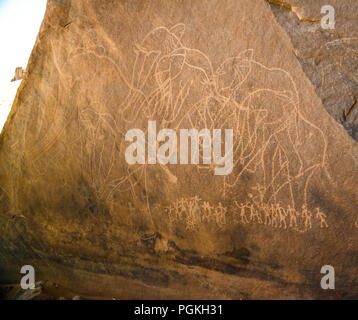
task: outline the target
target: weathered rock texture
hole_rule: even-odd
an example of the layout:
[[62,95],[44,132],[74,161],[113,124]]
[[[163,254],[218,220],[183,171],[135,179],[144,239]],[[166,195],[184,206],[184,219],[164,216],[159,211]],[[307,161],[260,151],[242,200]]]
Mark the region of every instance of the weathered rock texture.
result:
[[25,71],[21,68],[23,67],[17,67],[15,70],[15,75],[13,79],[10,81],[12,82],[20,80],[22,80],[25,74]]
[[290,37],[293,45],[295,54],[301,63],[306,74],[316,88],[317,93],[330,115],[343,125],[348,132],[354,139],[358,141],[358,110],[357,106],[358,90],[358,2],[354,0],[334,0],[329,2],[335,9],[336,21],[335,30],[323,30],[320,25],[322,15],[320,14],[322,6],[328,4],[325,0],[291,0],[283,2],[270,0],[272,9],[278,21]]
[[[116,1],[54,0],[48,2],[47,11],[23,81],[0,140],[0,278],[3,283],[19,282],[21,265],[29,264],[35,267],[38,279],[53,281],[83,296],[127,298],[357,298],[357,205],[358,151],[357,144],[323,107],[322,97],[331,95],[326,86],[312,86],[320,66],[310,71],[295,45],[293,27],[282,28],[276,19],[288,19],[265,1],[227,0],[191,1]],[[125,134],[131,128],[146,130],[148,120],[156,120],[158,129],[234,128],[234,170],[229,176],[215,176],[211,165],[127,165],[124,156],[126,147]],[[336,268],[336,290],[325,291],[320,288],[321,267],[328,264]],[[343,87],[345,82],[332,71],[327,77]],[[343,65],[354,73],[355,66]],[[324,102],[328,110],[331,104],[336,102]],[[312,33],[322,34],[318,27]]]

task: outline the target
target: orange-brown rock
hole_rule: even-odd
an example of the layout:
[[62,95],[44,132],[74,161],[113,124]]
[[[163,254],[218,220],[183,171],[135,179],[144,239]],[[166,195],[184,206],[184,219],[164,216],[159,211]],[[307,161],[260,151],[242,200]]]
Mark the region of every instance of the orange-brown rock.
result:
[[[327,111],[295,53],[293,43],[267,1],[224,0],[194,1],[141,0],[121,1],[50,0],[25,76],[0,139],[0,282],[19,283],[21,265],[35,266],[37,280],[52,281],[83,297],[128,298],[215,298],[219,299],[292,298],[354,298],[358,297],[356,264],[358,224],[357,219],[358,196],[356,182],[358,177],[357,144]],[[129,129],[138,128],[146,132],[148,121],[156,121],[158,129],[234,129],[234,171],[226,176],[214,175],[214,165],[129,165],[125,160],[125,151],[129,144],[124,137]],[[336,290],[321,290],[322,265],[332,265],[336,272]]]
[[22,80],[25,74],[25,72],[21,67],[17,67],[15,70],[15,75],[13,79],[10,81],[12,82],[20,80]]

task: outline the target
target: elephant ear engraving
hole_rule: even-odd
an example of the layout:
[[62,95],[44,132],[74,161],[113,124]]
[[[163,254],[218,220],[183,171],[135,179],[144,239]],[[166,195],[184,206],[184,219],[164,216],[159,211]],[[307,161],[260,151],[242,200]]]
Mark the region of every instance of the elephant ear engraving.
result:
[[253,58],[253,49],[248,49],[244,51],[239,54],[238,57],[242,59],[242,60],[246,60],[251,61]]
[[220,66],[217,70],[216,73],[218,84],[218,88],[220,93],[226,96],[231,94],[234,90],[238,88],[243,81],[247,78],[250,73],[251,69],[251,62],[253,58],[253,49],[249,49],[242,52],[235,57],[231,57],[225,60]]
[[181,23],[180,23],[176,25],[171,28],[170,27],[170,32],[174,34],[178,39],[178,40],[182,40],[181,39],[185,31],[185,25]]

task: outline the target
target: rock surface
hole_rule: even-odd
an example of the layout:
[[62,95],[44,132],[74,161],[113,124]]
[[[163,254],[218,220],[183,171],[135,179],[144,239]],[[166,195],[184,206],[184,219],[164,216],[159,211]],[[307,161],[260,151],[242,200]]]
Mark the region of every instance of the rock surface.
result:
[[[334,92],[331,100],[323,101],[329,86],[318,85],[320,68],[332,64],[333,57],[323,56],[323,64],[308,66],[313,58],[302,58],[301,48],[290,13],[265,1],[223,0],[194,1],[120,1],[50,0],[25,76],[0,139],[0,282],[19,283],[21,265],[35,266],[36,277],[58,283],[79,295],[120,299],[165,298],[267,299],[358,298],[356,264],[358,227],[357,220],[358,194],[355,186],[358,177],[357,144],[335,120],[339,114]],[[158,129],[234,128],[234,171],[228,176],[215,176],[213,165],[128,165],[125,160],[125,133],[132,128],[147,129],[148,120],[156,120]],[[321,290],[322,265],[333,265],[336,272],[336,290]],[[346,82],[340,82],[346,69],[341,74],[327,73],[328,78],[344,88]],[[331,37],[313,28],[312,37]],[[338,68],[348,68],[354,75],[354,66],[344,63]],[[302,40],[303,52],[310,51],[309,43]],[[349,104],[341,93],[342,108]],[[300,1],[310,8],[313,1]]]
[[22,80],[25,75],[25,71],[21,68],[23,67],[17,67],[15,70],[15,75],[13,79],[10,81],[12,82],[20,80]]
[[354,139],[358,141],[358,106],[357,102],[358,94],[358,2],[354,0],[341,0],[328,1],[335,10],[335,17],[336,21],[335,28],[327,30],[321,28],[321,8],[328,3],[324,0],[291,0],[280,5],[280,1],[269,1],[272,9],[278,21],[290,37],[294,47],[294,51],[306,74],[316,88],[316,92],[321,99],[325,108],[348,132]]

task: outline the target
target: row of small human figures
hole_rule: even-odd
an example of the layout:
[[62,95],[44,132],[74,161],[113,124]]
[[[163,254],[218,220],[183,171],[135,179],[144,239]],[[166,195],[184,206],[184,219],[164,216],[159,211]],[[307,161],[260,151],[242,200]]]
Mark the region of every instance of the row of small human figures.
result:
[[220,203],[216,206],[212,206],[208,201],[202,201],[198,196],[190,198],[183,198],[177,201],[172,205],[165,208],[171,222],[185,220],[188,229],[192,229],[202,223],[207,222],[214,222],[218,225],[223,225],[227,224],[227,208]]
[[[275,204],[264,204],[258,205],[251,202],[239,204],[236,200],[233,210],[235,218],[234,222],[243,224],[256,223],[274,227],[287,229],[292,228],[297,229],[302,225],[306,230],[312,228],[312,220],[316,218],[319,222],[321,228],[328,228],[328,224],[326,220],[327,216],[317,207],[314,213],[307,209],[306,205],[303,205],[301,211],[297,211],[295,208],[288,205],[286,209],[282,207],[279,203]],[[219,225],[227,224],[227,208],[220,203],[218,205],[212,206],[208,201],[203,201],[197,197],[191,198],[182,198],[166,209],[171,221],[177,221],[185,219],[187,224],[192,227],[200,223],[207,222],[215,222]]]
[[327,217],[319,208],[316,208],[314,213],[307,209],[307,205],[303,205],[301,211],[297,211],[295,208],[288,205],[286,209],[282,207],[279,203],[275,204],[267,204],[255,205],[252,203],[239,203],[235,202],[236,207],[239,211],[240,222],[243,224],[256,223],[284,229],[291,228],[296,229],[302,226],[307,230],[312,228],[312,220],[316,218],[319,222],[321,228],[328,228]]

